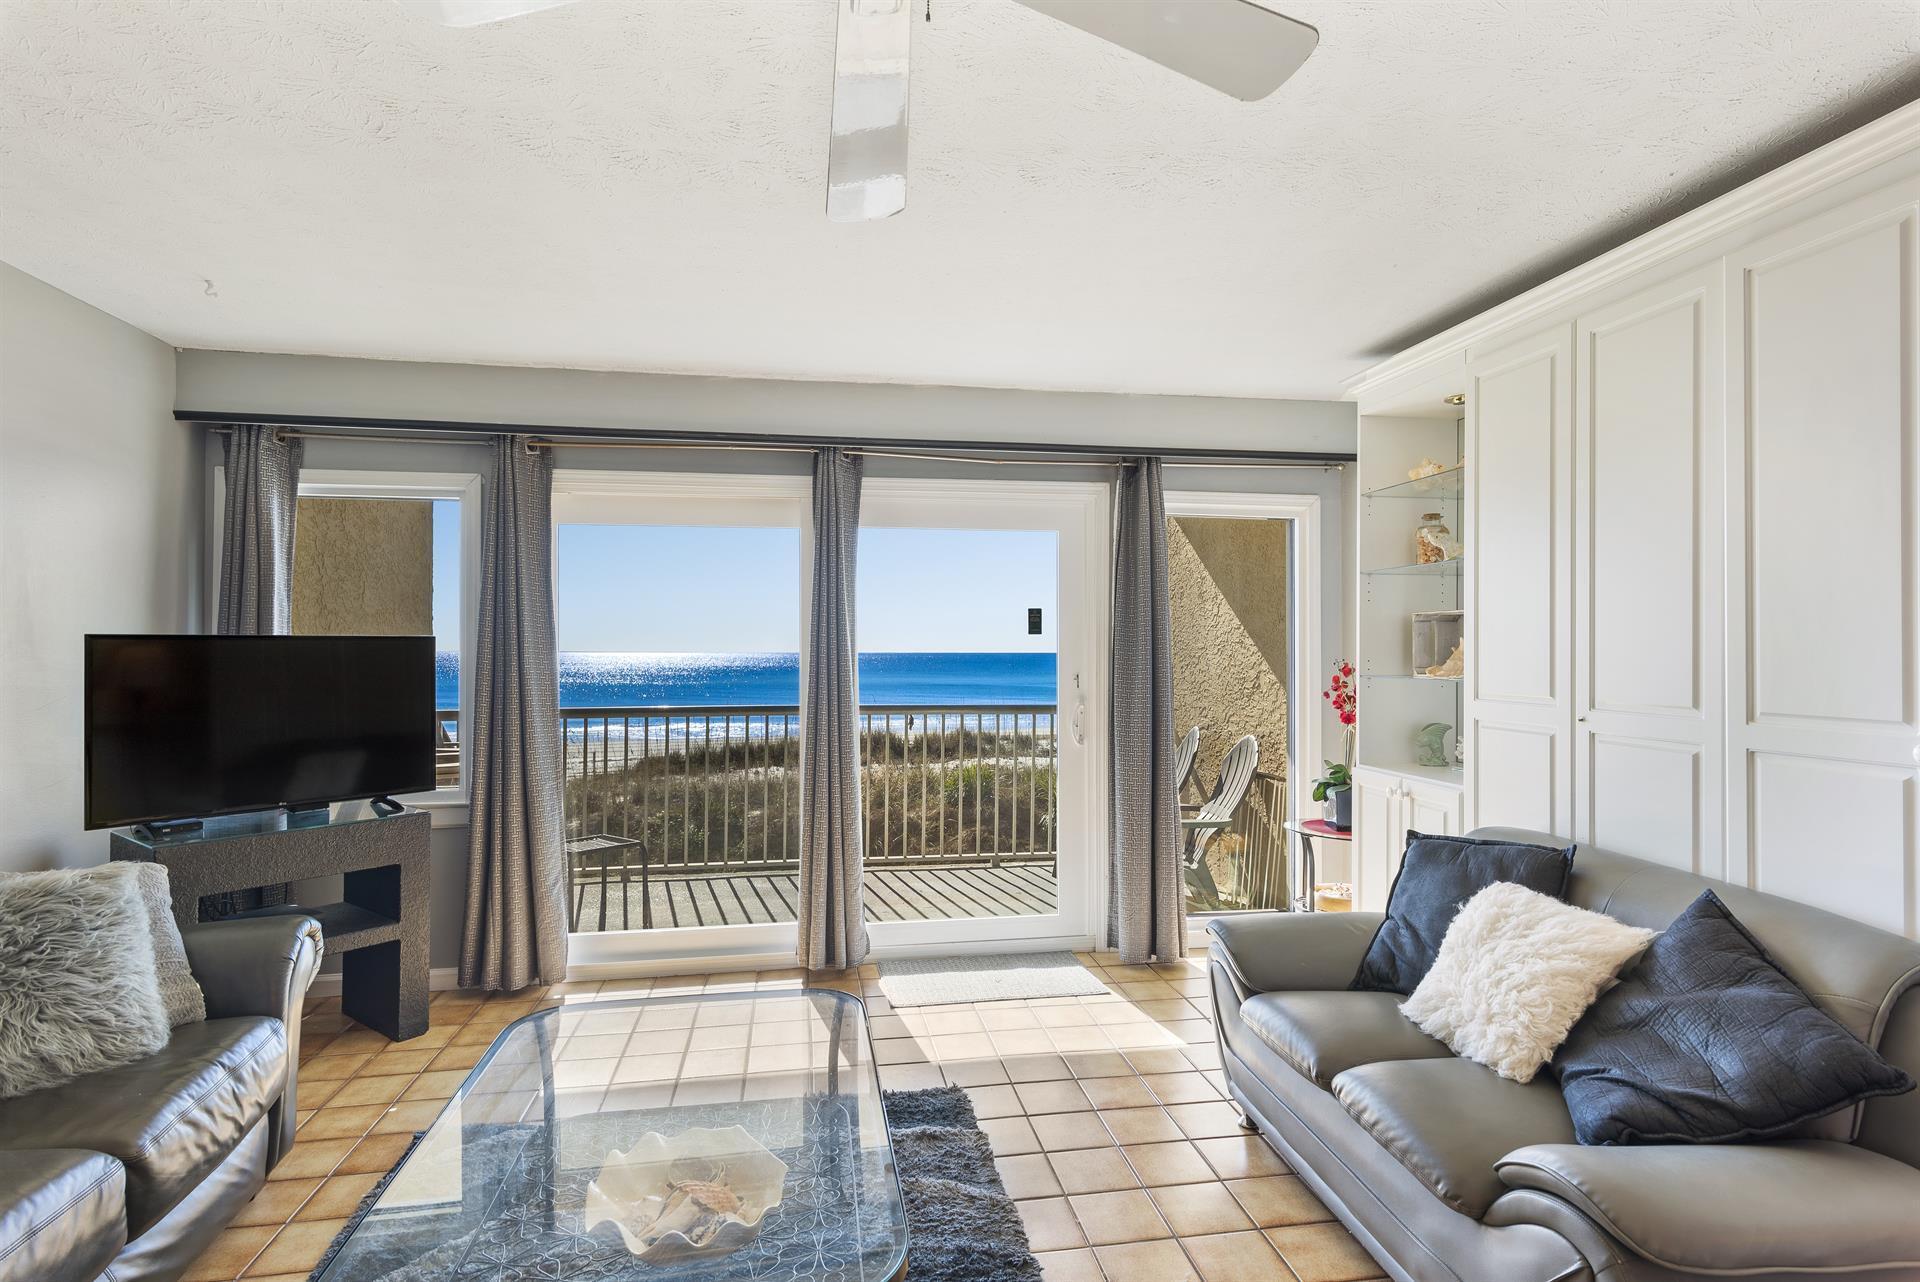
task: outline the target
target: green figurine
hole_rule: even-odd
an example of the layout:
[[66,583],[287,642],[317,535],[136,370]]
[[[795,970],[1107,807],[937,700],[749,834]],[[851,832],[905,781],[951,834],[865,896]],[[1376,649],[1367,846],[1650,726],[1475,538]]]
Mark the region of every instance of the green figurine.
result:
[[1443,767],[1451,764],[1446,740],[1452,734],[1452,727],[1445,723],[1433,722],[1422,726],[1415,736],[1415,760],[1420,766]]

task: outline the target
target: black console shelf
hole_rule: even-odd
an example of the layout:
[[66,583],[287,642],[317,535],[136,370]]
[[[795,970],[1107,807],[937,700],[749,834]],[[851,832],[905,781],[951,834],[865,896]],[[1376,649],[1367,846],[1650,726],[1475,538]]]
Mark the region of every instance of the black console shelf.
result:
[[127,828],[111,833],[112,859],[160,862],[168,868],[174,915],[183,928],[199,923],[202,897],[339,874],[344,887],[340,902],[287,909],[315,917],[321,926],[326,954],[342,958],[342,1013],[398,1042],[423,1034],[428,1028],[428,908],[430,816],[417,808],[384,815],[364,803],[343,803],[321,816],[272,812],[209,820],[197,829],[157,834]]

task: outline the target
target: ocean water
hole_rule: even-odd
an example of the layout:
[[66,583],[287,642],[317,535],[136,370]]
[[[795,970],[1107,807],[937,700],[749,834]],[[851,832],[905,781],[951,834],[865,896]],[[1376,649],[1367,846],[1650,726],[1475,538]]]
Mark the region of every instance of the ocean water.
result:
[[[558,662],[561,707],[614,707],[787,705],[799,703],[799,662],[796,654],[562,653]],[[988,704],[1052,705],[1057,702],[1056,656],[1049,653],[862,653],[858,662],[861,703],[867,706],[891,704],[979,705]],[[437,697],[442,708],[457,704],[458,655],[441,651],[437,663]]]

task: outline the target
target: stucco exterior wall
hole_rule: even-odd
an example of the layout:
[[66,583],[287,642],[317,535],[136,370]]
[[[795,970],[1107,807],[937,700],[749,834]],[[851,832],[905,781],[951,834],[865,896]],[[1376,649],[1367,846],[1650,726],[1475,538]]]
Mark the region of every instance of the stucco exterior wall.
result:
[[308,498],[299,500],[296,519],[291,621],[295,634],[360,635],[426,634],[432,632],[432,503],[430,500]]
[[[1190,801],[1211,793],[1224,754],[1242,735],[1254,734],[1260,743],[1260,772],[1284,780],[1288,777],[1288,525],[1285,521],[1208,518],[1176,518],[1169,521],[1169,586],[1172,614],[1174,705],[1177,733],[1198,724],[1201,738]],[[1234,828],[1216,837],[1207,860],[1218,888],[1253,907],[1277,906],[1284,896],[1284,878],[1267,866],[1282,858],[1287,845],[1279,827],[1285,787],[1258,781]]]
[[1202,730],[1196,779],[1202,790],[1210,788],[1226,751],[1240,736],[1251,733],[1260,738],[1260,770],[1283,778],[1287,776],[1288,525],[1284,521],[1177,517],[1169,521],[1169,585],[1172,613],[1175,718],[1180,733],[1196,723]]

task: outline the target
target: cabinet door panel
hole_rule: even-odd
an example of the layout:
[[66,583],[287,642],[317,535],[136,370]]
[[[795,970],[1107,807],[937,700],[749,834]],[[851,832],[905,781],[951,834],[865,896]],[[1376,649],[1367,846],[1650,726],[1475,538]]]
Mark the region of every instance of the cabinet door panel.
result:
[[1910,179],[1747,245],[1728,258],[1726,359],[1744,363],[1730,387],[1727,472],[1745,483],[1730,487],[1728,607],[1736,643],[1728,650],[1729,849],[1743,852],[1728,876],[1920,938],[1920,821],[1915,814],[1916,763],[1920,756],[1920,383],[1920,179]]
[[1383,911],[1390,885],[1397,847],[1405,840],[1397,785],[1383,777],[1356,773],[1354,784],[1354,846],[1355,908],[1367,911]]
[[1567,831],[1558,818],[1565,808],[1561,778],[1563,762],[1556,760],[1564,736],[1547,727],[1496,723],[1476,718],[1470,758],[1474,778],[1473,819],[1474,826],[1512,826],[1559,834]]
[[1719,722],[1723,706],[1724,510],[1718,473],[1724,435],[1722,267],[1717,263],[1648,288],[1582,316],[1577,323],[1576,386],[1574,685],[1575,833],[1586,841],[1708,875],[1723,875],[1723,746]]
[[1465,805],[1473,825],[1519,824],[1564,835],[1572,832],[1571,619],[1573,329],[1567,324],[1485,351],[1470,352],[1466,542],[1468,755]]
[[[1908,726],[1915,700],[1911,667],[1913,566],[1903,533],[1911,495],[1903,452],[1912,444],[1902,413],[1909,390],[1901,382],[1904,288],[1912,285],[1901,256],[1911,219],[1881,221],[1749,268],[1747,275],[1749,355],[1748,447],[1752,711],[1756,720],[1811,719],[1870,727]],[[1846,663],[1834,663],[1839,639],[1844,638]]]
[[1719,801],[1702,795],[1702,758],[1706,750],[1698,745],[1595,734],[1585,736],[1587,768],[1582,779],[1590,820],[1582,839],[1606,848],[1692,872],[1719,876],[1719,867],[1702,868],[1700,833],[1709,810],[1717,812]]
[[1551,704],[1558,692],[1558,597],[1561,590],[1554,545],[1563,534],[1555,483],[1560,466],[1559,409],[1567,366],[1565,343],[1549,342],[1475,377],[1475,427],[1470,455],[1476,495],[1470,517],[1471,539],[1466,546],[1479,582],[1471,603],[1479,644],[1469,654],[1480,699]]
[[1915,868],[1912,861],[1889,856],[1912,845],[1915,822],[1914,771],[1885,765],[1755,752],[1750,757],[1752,803],[1757,839],[1752,854],[1754,888],[1858,919],[1893,932],[1911,934],[1914,929]]
[[[1409,829],[1432,835],[1459,835],[1461,831],[1460,822],[1460,793],[1450,789],[1424,789],[1413,787],[1406,792],[1406,825]],[[1397,875],[1398,861],[1396,857],[1395,870]]]

